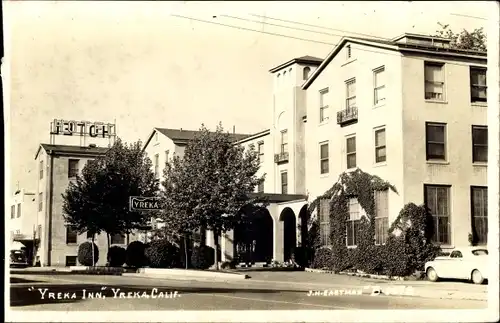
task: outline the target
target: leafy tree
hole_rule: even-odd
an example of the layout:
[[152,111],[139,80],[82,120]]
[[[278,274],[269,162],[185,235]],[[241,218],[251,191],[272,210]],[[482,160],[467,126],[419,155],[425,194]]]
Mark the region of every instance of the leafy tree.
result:
[[480,51],[487,52],[487,45],[486,43],[487,37],[482,27],[481,28],[477,28],[472,31],[468,31],[464,29],[459,33],[454,32],[450,29],[448,24],[444,25],[440,23],[437,24],[442,28],[436,31],[436,36],[447,38],[451,40],[450,45],[453,48],[458,49]]
[[223,128],[220,123],[215,132],[211,132],[203,125],[193,140],[188,143],[182,159],[178,158],[167,164],[165,172],[163,185],[165,189],[163,196],[165,201],[165,209],[162,214],[164,221],[181,233],[191,233],[198,229],[207,229],[213,232],[215,247],[215,264],[218,271],[218,262],[219,236],[223,233],[233,229],[240,220],[242,207],[246,205],[265,205],[265,200],[261,197],[250,194],[265,178],[256,176],[259,166],[258,156],[253,148],[246,151],[241,145],[234,145],[229,134],[224,132]]
[[133,212],[129,210],[129,196],[156,196],[158,191],[158,181],[154,176],[151,162],[142,150],[140,141],[129,145],[118,139],[113,146],[103,155],[87,162],[81,176],[77,176],[76,181],[71,183],[63,195],[63,209],[66,222],[74,227],[80,233],[87,231],[93,235],[107,232],[108,250],[110,243],[110,235],[129,233],[133,230],[143,227],[147,222],[152,214],[146,214],[142,212]]

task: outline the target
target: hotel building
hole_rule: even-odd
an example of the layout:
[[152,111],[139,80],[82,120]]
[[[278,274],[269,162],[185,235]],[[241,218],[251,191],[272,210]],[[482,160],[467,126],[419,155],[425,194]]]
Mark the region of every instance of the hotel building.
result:
[[[380,192],[376,194],[376,243],[385,243],[387,229],[406,203],[426,204],[430,207],[438,229],[434,239],[445,249],[469,244],[468,235],[473,232],[481,245],[487,243],[487,167],[488,151],[486,89],[486,53],[451,49],[448,39],[406,34],[391,40],[344,37],[325,59],[306,56],[290,60],[270,70],[273,81],[272,119],[267,130],[251,135],[231,134],[235,144],[256,148],[262,165],[258,175],[266,174],[266,181],[255,190],[268,195],[270,203],[266,212],[255,218],[251,227],[238,227],[221,237],[221,260],[243,259],[250,254],[253,262],[285,261],[290,259],[294,248],[302,243],[308,204],[327,190],[337,181],[340,174],[359,168],[365,172],[378,176],[394,185],[398,192]],[[76,264],[77,245],[88,238],[85,234],[78,236],[64,225],[62,213],[62,193],[88,160],[104,153],[108,149],[95,146],[41,144],[34,160],[38,166],[37,186],[35,191],[36,221],[25,226],[30,229],[23,234],[39,237],[37,257],[42,266]],[[153,128],[145,142],[144,150],[152,161],[155,174],[161,180],[165,162],[175,155],[182,156],[187,142],[194,137],[196,130]],[[353,228],[364,212],[355,199],[351,199],[346,244],[354,248],[357,234]],[[322,244],[328,247],[330,227],[327,207],[311,215],[320,219]],[[106,236],[100,236],[96,241],[101,253],[99,264],[105,264]],[[126,245],[125,237],[113,237],[113,244]],[[211,234],[206,234],[207,244],[213,245]],[[128,241],[146,238],[138,234]]]
[[[487,158],[488,154],[486,88],[486,53],[452,49],[448,39],[411,34],[405,34],[390,40],[369,39],[354,37],[345,37],[324,60],[307,56],[291,60],[270,70],[274,81],[273,98],[273,119],[267,130],[241,140],[236,143],[257,149],[261,162],[260,174],[266,174],[266,181],[257,190],[271,197],[267,216],[258,221],[259,232],[253,235],[258,249],[266,251],[256,257],[261,261],[270,258],[283,261],[290,258],[293,248],[299,245],[304,228],[297,230],[297,224],[305,225],[303,215],[308,204],[327,190],[337,181],[340,174],[357,168],[386,180],[396,187],[397,192],[378,192],[375,196],[377,213],[376,224],[376,243],[385,243],[387,230],[406,203],[425,204],[431,209],[437,229],[435,240],[445,249],[469,244],[469,234],[474,233],[480,245],[487,243]],[[356,236],[355,225],[364,212],[355,199],[350,199],[346,245],[355,247]],[[238,252],[238,228],[222,237],[222,260],[231,260]],[[320,219],[322,245],[329,246],[329,220],[327,207],[311,215]]]

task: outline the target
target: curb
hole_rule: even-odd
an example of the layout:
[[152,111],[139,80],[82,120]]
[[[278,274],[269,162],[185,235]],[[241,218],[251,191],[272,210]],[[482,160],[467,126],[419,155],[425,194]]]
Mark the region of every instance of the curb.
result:
[[222,280],[227,281],[240,280],[244,280],[250,278],[250,276],[245,274],[222,272],[204,271],[180,269],[167,269],[145,268],[140,268],[137,273],[123,273],[122,276],[134,276],[138,277],[145,276],[149,276],[161,278],[174,279],[188,279]]
[[391,277],[384,275],[365,274],[361,273],[339,272],[337,273],[331,270],[316,269],[310,268],[305,268],[305,272],[322,273],[335,274],[352,276],[364,278],[369,278],[376,279],[394,281],[394,280],[405,281],[404,277],[397,276]]

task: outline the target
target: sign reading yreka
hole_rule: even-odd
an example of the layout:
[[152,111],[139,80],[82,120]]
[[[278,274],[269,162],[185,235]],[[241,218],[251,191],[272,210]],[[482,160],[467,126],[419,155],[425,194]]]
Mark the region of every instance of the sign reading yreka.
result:
[[162,209],[160,198],[156,197],[147,197],[131,196],[130,199],[129,203],[130,211],[135,211],[154,210],[158,210]]

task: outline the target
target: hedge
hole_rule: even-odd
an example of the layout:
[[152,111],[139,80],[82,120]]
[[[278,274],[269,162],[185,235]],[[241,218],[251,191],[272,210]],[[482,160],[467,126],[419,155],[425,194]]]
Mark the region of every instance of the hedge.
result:
[[[96,264],[99,258],[99,250],[95,243],[90,242],[86,241],[79,245],[78,252],[78,261],[81,265],[86,266],[92,266]],[[92,255],[94,255],[94,261],[92,261]],[[94,248],[93,252],[92,250],[92,245]]]
[[152,268],[176,268],[181,267],[182,263],[180,257],[181,257],[180,250],[176,245],[172,243],[167,239],[160,239],[151,241],[148,247],[145,251],[145,255],[148,262],[148,265]]
[[138,268],[145,266],[147,262],[145,255],[145,244],[139,241],[134,241],[128,245],[126,252],[126,262],[125,262],[129,267],[133,267]]
[[122,247],[118,246],[112,246],[108,251],[108,258],[109,266],[112,267],[122,267],[126,260],[126,251],[127,250]]
[[194,269],[207,269],[215,263],[215,256],[214,252],[215,252],[214,248],[207,246],[201,245],[203,246],[194,247],[192,252],[191,259],[191,263]]
[[[318,224],[318,218],[311,219],[307,238],[308,248],[316,251],[314,258],[310,263],[313,268],[326,268],[336,272],[348,270],[358,270],[371,274],[385,274],[391,276],[406,276],[423,269],[425,262],[436,256],[440,248],[432,244],[431,239],[434,231],[432,217],[428,208],[423,205],[419,206],[412,203],[406,204],[387,232],[388,236],[385,245],[375,245],[375,205],[374,192],[379,191],[391,190],[397,193],[396,188],[386,181],[357,169],[356,171],[342,174],[337,182],[324,194],[312,202],[308,210],[310,214],[318,207],[321,200],[325,199],[329,200],[329,211],[331,227],[330,239],[331,243],[331,249],[320,248]],[[346,224],[349,217],[348,203],[350,198],[357,198],[360,205],[366,212],[367,217],[362,217],[358,223],[358,232],[356,244],[356,248],[347,248],[346,243]]]

